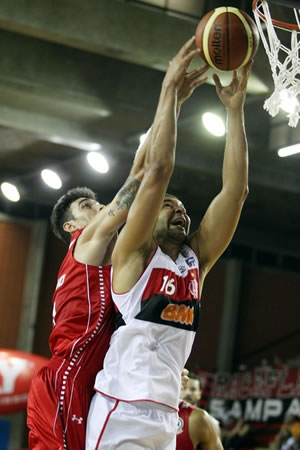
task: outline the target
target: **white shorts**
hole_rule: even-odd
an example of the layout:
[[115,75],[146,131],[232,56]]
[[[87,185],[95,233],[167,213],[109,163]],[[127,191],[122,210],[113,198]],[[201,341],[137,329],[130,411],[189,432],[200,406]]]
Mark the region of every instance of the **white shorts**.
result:
[[176,433],[178,416],[177,412],[170,408],[159,405],[153,402],[126,402],[112,399],[96,392],[92,399],[90,406],[87,424],[86,437],[86,450],[113,450],[117,449],[128,450],[174,450],[176,447]]

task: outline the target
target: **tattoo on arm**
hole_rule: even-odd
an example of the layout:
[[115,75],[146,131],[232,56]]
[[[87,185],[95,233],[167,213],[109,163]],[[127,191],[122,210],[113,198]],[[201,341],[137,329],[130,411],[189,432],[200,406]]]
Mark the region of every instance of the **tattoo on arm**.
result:
[[131,176],[130,175],[123,186],[119,192],[118,197],[118,199],[116,203],[116,211],[114,209],[110,209],[108,213],[110,216],[114,216],[117,211],[125,209],[129,210],[130,207],[135,197],[139,187],[140,183],[141,182]]

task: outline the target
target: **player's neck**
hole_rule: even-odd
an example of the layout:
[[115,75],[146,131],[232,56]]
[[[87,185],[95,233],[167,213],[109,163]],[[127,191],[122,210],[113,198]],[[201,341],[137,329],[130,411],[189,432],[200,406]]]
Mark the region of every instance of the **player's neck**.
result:
[[167,242],[161,241],[163,242],[158,242],[158,244],[162,251],[166,254],[175,262],[180,252],[182,245],[183,244],[176,243],[172,242],[174,243]]

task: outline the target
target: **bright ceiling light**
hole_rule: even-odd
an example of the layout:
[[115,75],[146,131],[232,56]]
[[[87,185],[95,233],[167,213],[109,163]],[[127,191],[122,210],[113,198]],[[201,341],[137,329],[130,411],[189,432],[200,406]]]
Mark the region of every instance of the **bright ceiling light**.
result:
[[45,183],[46,184],[53,189],[60,189],[62,186],[62,182],[60,178],[57,173],[53,171],[48,169],[45,169],[41,171],[41,177]]
[[290,156],[295,154],[300,153],[300,144],[295,144],[297,145],[294,145],[282,148],[278,150],[278,155],[279,157],[283,157]]
[[13,202],[16,202],[20,200],[20,195],[18,190],[16,186],[12,184],[7,182],[3,182],[1,185],[1,190],[4,196],[8,199]]
[[205,112],[202,117],[202,121],[206,129],[212,134],[219,137],[224,136],[225,132],[225,125],[223,119],[219,116],[215,114],[209,112]]
[[51,142],[56,143],[61,145],[65,145],[76,148],[86,151],[97,151],[101,149],[101,145],[99,143],[83,141],[71,139],[64,138],[59,136],[51,136],[47,139]]
[[105,157],[101,154],[97,152],[89,152],[87,155],[87,159],[91,167],[98,172],[103,173],[104,173],[108,172],[109,168],[108,162],[107,161]]
[[293,113],[299,105],[296,96],[286,89],[285,89],[280,92],[280,108],[286,112],[289,113]]

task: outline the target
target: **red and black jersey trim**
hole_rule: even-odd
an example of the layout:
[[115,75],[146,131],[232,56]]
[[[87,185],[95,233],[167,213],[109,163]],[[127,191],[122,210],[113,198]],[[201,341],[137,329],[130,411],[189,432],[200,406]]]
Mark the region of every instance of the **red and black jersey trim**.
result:
[[190,331],[196,331],[199,323],[200,305],[199,300],[174,300],[161,294],[155,294],[148,299],[143,300],[141,307],[141,311],[137,314],[136,319],[174,327]]

